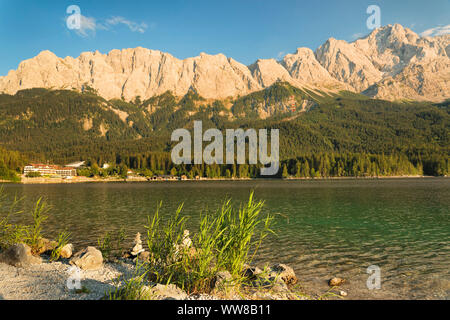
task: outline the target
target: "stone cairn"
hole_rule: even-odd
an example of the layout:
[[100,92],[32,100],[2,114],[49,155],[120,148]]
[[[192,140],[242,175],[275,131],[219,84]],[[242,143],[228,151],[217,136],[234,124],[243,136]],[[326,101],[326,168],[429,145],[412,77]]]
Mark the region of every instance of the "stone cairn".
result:
[[145,251],[142,246],[141,234],[138,232],[136,235],[134,242],[134,246],[131,252],[132,257],[133,256],[137,256],[141,253]]

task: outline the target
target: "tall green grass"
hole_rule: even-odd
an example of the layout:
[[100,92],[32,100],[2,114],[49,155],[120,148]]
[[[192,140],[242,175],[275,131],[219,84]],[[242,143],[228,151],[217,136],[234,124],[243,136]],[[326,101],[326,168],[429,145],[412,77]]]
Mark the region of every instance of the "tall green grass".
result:
[[64,231],[59,233],[56,240],[57,244],[55,248],[51,251],[50,257],[50,261],[56,261],[60,258],[62,249],[65,246],[69,243],[70,233],[66,231]]
[[120,276],[113,281],[115,284],[115,289],[109,290],[105,295],[104,300],[152,300],[152,296],[144,287],[146,283],[146,274],[147,272],[143,266],[137,262],[135,272],[134,271],[135,276],[129,279],[123,279]]
[[22,199],[20,199],[15,196],[11,204],[8,206],[4,204],[6,200],[6,196],[3,191],[3,187],[1,187],[0,191],[0,249],[5,249],[12,245],[21,241],[26,238],[27,234],[27,227],[23,225],[19,224],[15,224],[10,221],[15,216],[22,214],[24,210],[19,210],[18,207]]
[[230,199],[225,201],[219,210],[213,213],[205,213],[201,215],[198,231],[192,237],[192,248],[184,245],[187,218],[181,215],[182,207],[180,205],[174,215],[163,225],[159,213],[161,203],[153,216],[148,218],[147,233],[147,242],[150,254],[150,261],[147,265],[149,277],[152,281],[165,284],[173,283],[190,293],[209,292],[213,288],[215,277],[219,271],[229,271],[236,283],[242,282],[244,265],[250,263],[264,238],[272,232],[273,215],[262,216],[261,211],[264,205],[263,201],[255,201],[252,192],[247,203],[241,205],[238,209],[234,208]]
[[104,259],[108,260],[119,257],[123,254],[123,250],[122,245],[125,238],[125,230],[123,227],[118,230],[114,232],[110,231],[107,232],[101,237],[97,240],[98,245]]
[[16,220],[18,216],[24,214],[24,210],[20,210],[19,206],[22,202],[24,198],[14,197],[10,205],[5,205],[6,197],[3,191],[3,188],[0,188],[0,249],[5,249],[17,243],[24,243],[30,246],[32,250],[37,250],[42,236],[43,223],[47,220],[48,216],[47,214],[51,207],[39,197],[30,213],[32,223],[29,225],[11,222],[15,216]]
[[39,245],[39,242],[42,237],[42,231],[43,223],[47,220],[48,216],[47,214],[50,208],[44,200],[43,202],[41,197],[36,202],[34,208],[31,212],[31,216],[34,223],[27,228],[27,235],[26,239],[24,239],[27,244],[33,249],[37,249]]

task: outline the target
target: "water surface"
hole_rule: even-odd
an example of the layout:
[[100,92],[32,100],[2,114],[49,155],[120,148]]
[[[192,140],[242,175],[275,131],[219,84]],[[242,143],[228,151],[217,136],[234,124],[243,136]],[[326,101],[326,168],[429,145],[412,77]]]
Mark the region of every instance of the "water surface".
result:
[[[216,210],[226,196],[231,197],[237,203],[247,200],[250,190],[254,189],[256,198],[266,200],[264,213],[276,214],[276,236],[270,236],[254,261],[261,265],[265,263],[286,263],[294,268],[303,286],[310,293],[321,294],[327,290],[326,280],[335,275],[348,279],[349,283],[344,287],[349,293],[348,298],[365,299],[450,299],[450,179],[441,178],[423,179],[343,180],[301,181],[173,182],[64,184],[54,185],[4,185],[5,191],[10,196],[15,194],[26,197],[22,205],[27,211],[35,199],[43,195],[53,207],[45,231],[48,235],[53,236],[65,228],[72,233],[72,241],[76,246],[95,245],[98,237],[105,232],[125,227],[130,239],[137,230],[145,234],[144,225],[159,201],[163,201],[163,217],[172,214],[180,203],[184,203],[184,214],[190,216],[190,227],[194,229],[201,210]],[[382,290],[368,290],[366,286],[366,268],[376,264],[381,268]]]

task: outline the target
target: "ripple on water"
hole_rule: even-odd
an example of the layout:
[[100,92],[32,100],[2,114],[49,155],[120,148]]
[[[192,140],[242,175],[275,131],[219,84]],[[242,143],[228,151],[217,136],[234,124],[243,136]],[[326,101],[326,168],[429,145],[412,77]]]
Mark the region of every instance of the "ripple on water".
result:
[[[34,200],[41,196],[46,197],[53,208],[45,231],[54,236],[58,231],[66,229],[71,232],[74,244],[78,246],[95,245],[99,236],[108,231],[126,227],[131,244],[134,232],[144,233],[147,216],[153,214],[158,202],[163,201],[162,217],[166,218],[174,212],[179,204],[184,202],[184,213],[190,217],[189,227],[194,229],[198,222],[200,210],[216,210],[227,195],[237,201],[246,200],[251,189],[255,190],[256,197],[266,201],[264,213],[276,213],[276,227],[277,235],[268,237],[255,260],[258,264],[285,263],[293,267],[303,283],[324,291],[328,289],[326,281],[330,276],[338,275],[350,280],[349,290],[351,298],[423,298],[428,299],[449,298],[450,242],[450,183],[448,179],[400,179],[392,180],[295,181],[168,183],[49,185],[42,186],[24,185],[7,185],[4,190],[11,195],[26,196],[28,200],[23,203],[23,209],[30,209]],[[366,270],[369,265],[380,265],[382,272],[382,290],[378,292],[369,292],[366,287],[367,274]]]

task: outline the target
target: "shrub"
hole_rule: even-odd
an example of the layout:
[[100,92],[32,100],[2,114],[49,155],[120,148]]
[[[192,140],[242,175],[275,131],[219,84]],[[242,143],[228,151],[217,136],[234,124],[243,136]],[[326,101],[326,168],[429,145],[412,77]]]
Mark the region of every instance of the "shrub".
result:
[[[23,211],[16,209],[21,200],[15,197],[11,205],[6,208],[6,212],[2,212],[0,213],[2,216],[0,219],[0,249],[5,249],[14,244],[20,242],[25,238],[27,234],[27,230],[26,226],[14,224],[11,223],[10,220],[14,215],[18,215],[23,213]],[[3,211],[5,206],[2,204],[5,200],[5,196],[3,192],[3,188],[0,188],[0,207],[2,211]]]
[[57,246],[52,250],[50,258],[51,261],[55,261],[59,259],[61,254],[61,249],[68,244],[70,235],[70,233],[69,233],[65,231],[59,233],[56,242],[57,240]]
[[[14,224],[10,221],[12,217],[23,213],[23,210],[16,209],[23,199],[15,197],[11,205],[7,209],[7,211],[0,220],[0,248],[4,249],[16,243],[24,243],[30,246],[33,252],[38,248],[39,241],[42,237],[42,224],[48,217],[46,214],[50,208],[42,198],[38,199],[31,214],[33,221],[32,225]],[[0,189],[0,208],[5,198],[3,193],[3,189]]]
[[48,216],[47,214],[50,208],[44,200],[43,202],[41,197],[37,201],[31,214],[33,220],[33,224],[27,228],[27,235],[26,242],[32,249],[37,249],[39,245],[39,241],[42,237],[42,224],[47,220]]
[[191,293],[198,292],[210,292],[218,271],[229,271],[232,275],[235,283],[239,284],[244,280],[242,272],[245,264],[250,263],[257,251],[263,239],[272,232],[271,227],[274,218],[270,215],[262,218],[261,213],[263,202],[254,202],[252,192],[247,203],[236,210],[232,205],[230,200],[226,200],[220,209],[214,213],[202,214],[198,232],[194,235],[192,248],[187,242],[185,231],[186,217],[181,217],[182,205],[178,207],[176,212],[162,227],[159,212],[161,203],[158,207],[154,216],[148,218],[147,235],[147,242],[150,254],[150,260],[147,265],[150,281],[167,284],[172,283]]
[[27,178],[30,178],[41,177],[41,173],[36,171],[37,172],[28,172],[26,175]]
[[20,182],[20,178],[15,171],[8,168],[6,166],[4,163],[0,163],[0,180],[7,180],[13,182]]
[[103,257],[107,260],[111,259],[111,258],[119,256],[122,252],[122,244],[125,239],[125,230],[126,229],[122,228],[115,232],[106,232],[103,237],[99,238],[97,242],[98,242],[99,249],[102,253]]
[[137,266],[134,277],[130,279],[122,281],[124,285],[120,286],[120,278],[116,279],[116,288],[107,292],[104,298],[106,300],[152,300],[152,295],[144,289],[145,284],[145,280],[146,272],[142,272],[141,267]]

